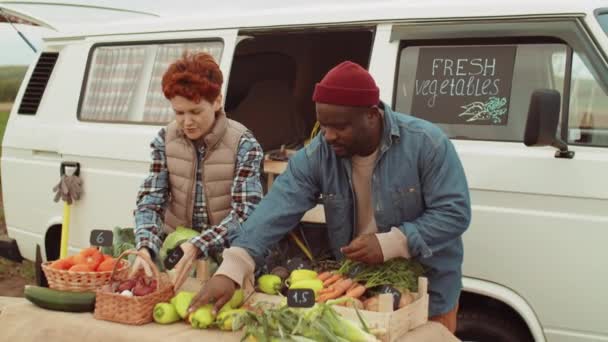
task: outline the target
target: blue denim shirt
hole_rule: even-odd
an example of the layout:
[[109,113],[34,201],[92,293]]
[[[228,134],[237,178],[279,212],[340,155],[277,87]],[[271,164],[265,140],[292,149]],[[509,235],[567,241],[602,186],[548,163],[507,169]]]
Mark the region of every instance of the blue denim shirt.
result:
[[[375,217],[379,232],[388,232],[393,226],[399,228],[406,236],[411,256],[427,268],[426,275],[429,279],[430,309],[431,316],[448,312],[456,306],[461,288],[461,267],[463,259],[463,245],[461,236],[469,225],[471,213],[468,186],[462,165],[452,143],[439,127],[429,122],[407,115],[392,112],[385,104],[384,127],[378,158],[372,176],[372,188]],[[330,247],[336,258],[342,258],[340,248],[347,245],[354,238],[356,210],[351,178],[352,168],[350,159],[337,157],[320,133],[310,144],[296,153],[290,160],[286,171],[277,178],[268,194],[245,223],[232,245],[246,249],[259,266],[262,262],[268,247],[277,242],[299,222],[305,212],[315,206],[319,195],[323,200]]]

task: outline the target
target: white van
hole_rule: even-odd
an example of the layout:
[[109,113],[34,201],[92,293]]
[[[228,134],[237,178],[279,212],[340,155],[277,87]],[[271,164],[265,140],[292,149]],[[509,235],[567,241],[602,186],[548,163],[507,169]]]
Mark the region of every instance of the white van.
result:
[[72,252],[87,245],[91,229],[132,226],[136,194],[150,164],[150,140],[173,115],[160,90],[160,79],[165,67],[185,50],[206,50],[217,58],[225,75],[225,107],[229,116],[249,126],[267,151],[285,146],[297,148],[307,138],[314,124],[313,86],[329,68],[348,58],[369,68],[380,86],[382,99],[399,112],[409,113],[438,123],[452,139],[464,164],[470,186],[474,220],[465,235],[464,291],[461,297],[458,335],[464,339],[484,341],[608,341],[608,91],[608,2],[604,1],[378,1],[354,0],[347,1],[249,2],[218,2],[184,16],[139,20],[46,39],[38,60],[29,70],[12,111],[2,146],[1,174],[8,231],[26,258],[33,259],[36,244],[42,245],[49,259],[57,257],[63,206],[53,202],[51,188],[58,182],[61,163],[80,162],[85,194],[72,208],[70,246]]

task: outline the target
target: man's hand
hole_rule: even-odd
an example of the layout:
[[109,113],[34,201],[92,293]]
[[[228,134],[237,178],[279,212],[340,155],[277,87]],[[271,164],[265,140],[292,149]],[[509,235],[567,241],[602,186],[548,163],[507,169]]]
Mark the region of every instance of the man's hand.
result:
[[197,257],[199,250],[195,245],[189,242],[184,242],[179,246],[183,252],[183,256],[175,266],[173,269],[176,275],[174,283],[174,291],[177,292],[189,275],[191,271],[193,264]]
[[368,264],[380,264],[384,262],[384,258],[380,244],[375,234],[366,234],[358,237],[347,246],[342,248],[341,251],[345,257],[354,261],[362,262]]
[[207,304],[214,301],[214,307],[213,311],[215,315],[232,297],[238,285],[231,279],[222,275],[216,275],[211,278],[193,299],[188,310],[189,313],[196,311],[199,307]]

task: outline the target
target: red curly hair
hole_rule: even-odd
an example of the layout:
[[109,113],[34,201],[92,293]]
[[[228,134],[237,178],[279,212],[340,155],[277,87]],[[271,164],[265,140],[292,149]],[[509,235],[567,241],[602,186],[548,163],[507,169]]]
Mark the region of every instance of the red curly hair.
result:
[[202,98],[211,103],[219,96],[223,82],[223,76],[219,66],[211,55],[203,52],[194,54],[185,52],[182,57],[169,66],[162,79],[162,89],[165,97],[170,100],[176,96],[181,96],[198,104]]

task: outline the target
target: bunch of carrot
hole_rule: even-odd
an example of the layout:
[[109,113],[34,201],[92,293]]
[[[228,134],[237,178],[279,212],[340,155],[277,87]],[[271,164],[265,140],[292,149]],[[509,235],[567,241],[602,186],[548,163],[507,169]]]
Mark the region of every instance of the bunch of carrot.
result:
[[323,283],[324,288],[319,291],[319,295],[317,298],[317,302],[325,302],[332,299],[336,299],[342,297],[353,298],[357,299],[365,293],[366,287],[350,278],[344,276],[340,274],[331,272],[323,272],[317,276]]

